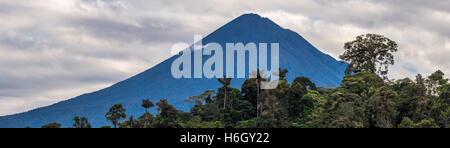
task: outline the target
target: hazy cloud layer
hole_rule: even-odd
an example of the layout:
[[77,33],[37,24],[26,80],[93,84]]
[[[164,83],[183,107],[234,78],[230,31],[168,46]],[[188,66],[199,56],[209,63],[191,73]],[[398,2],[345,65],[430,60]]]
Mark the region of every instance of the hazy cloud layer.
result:
[[258,0],[201,0],[32,0],[22,0],[18,1],[0,0],[0,115],[15,113],[58,102],[85,93],[103,88],[152,67],[170,56],[170,47],[177,42],[192,42],[194,33],[206,35],[241,14],[252,12],[270,18],[283,27],[296,31],[321,50],[335,57],[343,52],[342,45],[358,35],[366,33],[376,33],[385,35],[399,43],[399,51],[396,56],[397,63],[391,70],[391,78],[411,77],[418,73],[428,74],[438,69],[450,74],[450,26],[450,1],[434,0],[370,0],[366,1],[356,0],[288,0],[280,1]]

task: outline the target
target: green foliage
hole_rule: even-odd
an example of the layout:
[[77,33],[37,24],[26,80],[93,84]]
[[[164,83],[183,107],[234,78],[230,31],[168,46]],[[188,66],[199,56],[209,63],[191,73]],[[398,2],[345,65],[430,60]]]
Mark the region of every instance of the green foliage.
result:
[[127,118],[125,113],[126,109],[122,107],[122,104],[115,104],[115,105],[111,107],[107,113],[105,115],[106,119],[110,121],[113,125],[115,129],[116,128],[121,119]]
[[162,99],[157,103],[155,104],[159,107],[157,107],[157,111],[159,111],[159,113],[156,118],[153,124],[153,127],[158,128],[175,128],[180,127],[176,121],[180,111],[176,110],[172,105],[170,105],[166,99]]
[[136,120],[138,120],[138,126],[139,124],[141,128],[151,128],[151,126],[154,120],[155,120],[153,115],[147,112],[145,113],[140,117]]
[[399,123],[398,128],[415,128],[416,126],[416,125],[410,118],[406,117],[404,117],[400,124]]
[[434,119],[425,119],[423,120],[422,120],[418,123],[416,124],[415,128],[439,128],[439,126],[435,123]]
[[[398,121],[402,121],[404,117],[411,117],[415,114],[418,100],[425,97],[426,95],[426,89],[424,86],[417,83],[408,78],[398,80],[391,85],[392,90],[396,92],[398,92],[397,93],[399,97],[399,101],[397,104],[398,117],[397,118]],[[421,77],[420,75],[416,76],[418,77],[419,81],[421,81]]]
[[153,102],[152,102],[148,99],[144,99],[142,102],[141,106],[144,108],[145,108],[145,112],[147,113],[149,108],[155,107],[154,106]]
[[217,104],[213,103],[209,103],[201,107],[204,109],[202,113],[201,111],[201,116],[204,121],[214,121],[221,120],[221,110]]
[[88,121],[86,117],[81,117],[81,118],[77,116],[73,119],[74,121],[73,128],[91,128],[91,124]]
[[254,118],[249,120],[243,121],[238,122],[236,128],[282,128],[278,126],[276,119],[270,116],[269,114],[269,116],[266,114],[264,112],[260,118]]
[[49,123],[45,125],[44,125],[40,128],[61,128],[61,124],[56,122],[52,122],[54,123]]
[[301,105],[302,98],[307,92],[307,88],[304,86],[299,82],[294,82],[291,87],[287,93],[287,102],[288,106],[287,111],[288,109],[289,117],[292,119],[296,119],[294,118],[300,117],[300,113],[302,113],[302,108],[298,107]]
[[446,108],[447,106],[446,110],[441,111],[441,112],[438,118],[438,123],[440,126],[441,127],[450,128],[450,107],[447,103]]
[[301,103],[302,113],[301,117],[306,118],[308,118],[314,114],[317,114],[324,110],[323,106],[324,106],[327,101],[327,99],[326,97],[322,95],[317,91],[310,90],[307,94],[302,97]]
[[120,122],[120,126],[118,127],[123,128],[142,128],[142,126],[138,120],[137,120],[132,116],[131,115],[128,119],[121,123]]
[[208,90],[203,93],[197,96],[193,96],[188,98],[190,99],[185,99],[185,102],[188,103],[194,103],[196,105],[201,105],[204,103],[202,102],[210,103],[212,100],[212,95],[216,94],[214,90]]
[[255,118],[251,118],[253,119],[243,121],[239,121],[236,127],[239,128],[257,128],[257,120],[259,119]]
[[384,128],[393,128],[395,125],[398,112],[397,113],[396,106],[398,98],[397,94],[386,86],[380,88],[375,90],[375,93],[367,100],[366,111],[368,116],[369,114],[369,127]]
[[315,85],[309,78],[303,77],[297,77],[293,82],[293,84],[298,83],[307,88],[311,90],[317,90],[317,89]]
[[242,85],[241,90],[244,100],[246,100],[250,102],[253,106],[255,108],[257,108],[257,99],[259,90],[257,89],[259,88],[258,83],[256,79],[247,79]]
[[[415,81],[408,78],[386,82],[376,74],[367,72],[360,72],[345,76],[339,88],[317,88],[308,78],[302,77],[296,78],[291,85],[285,80],[281,80],[277,89],[265,90],[259,89],[258,78],[246,80],[241,91],[237,89],[225,86],[218,88],[217,93],[212,90],[208,90],[201,94],[184,100],[188,103],[195,103],[189,112],[178,111],[164,99],[156,103],[158,114],[152,115],[146,110],[154,106],[148,99],[144,100],[141,105],[146,111],[143,115],[136,119],[132,116],[122,122],[119,121],[126,118],[125,111],[121,104],[113,105],[105,116],[115,127],[126,128],[396,128],[449,128],[450,111],[449,102],[449,87],[448,80],[443,78],[443,74],[438,71],[427,77],[417,76]],[[85,117],[74,117],[73,128],[89,128],[90,124]],[[43,128],[58,128],[62,126],[57,123],[51,123],[43,126]],[[111,128],[111,126],[105,126],[101,128]],[[227,101],[224,101],[226,95]]]
[[342,91],[337,91],[331,95],[324,107],[328,109],[327,112],[330,113],[325,115],[330,117],[325,120],[332,120],[330,121],[324,121],[329,124],[328,127],[335,128],[356,128],[367,127],[367,116],[365,113],[365,104],[362,98],[358,95],[350,92]]
[[375,89],[380,87],[385,86],[385,84],[383,80],[377,75],[372,73],[364,72],[360,72],[353,75],[351,75],[345,76],[341,84],[341,88],[345,89],[350,92],[361,96],[365,98],[371,96]]
[[441,101],[447,104],[450,104],[450,84],[447,84],[443,85],[438,88],[439,98]]
[[422,120],[419,122],[418,123],[414,123],[410,118],[407,117],[406,116],[398,126],[398,128],[438,128],[440,127],[436,124],[434,119],[426,119]]
[[373,34],[359,35],[355,40],[345,43],[344,48],[346,50],[343,55],[340,56],[341,59],[346,61],[350,63],[346,70],[346,74],[350,74],[354,73],[363,72],[377,73],[383,76],[387,75],[389,66],[394,64],[394,60],[393,53],[397,51],[397,43],[381,35]]
[[190,121],[186,123],[181,125],[184,128],[224,128],[222,122],[218,121],[202,121],[201,117],[197,116],[193,116]]

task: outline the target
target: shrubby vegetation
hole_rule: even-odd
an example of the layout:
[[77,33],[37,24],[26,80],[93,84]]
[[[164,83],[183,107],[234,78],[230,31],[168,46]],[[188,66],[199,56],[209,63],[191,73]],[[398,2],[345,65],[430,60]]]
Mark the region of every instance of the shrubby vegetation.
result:
[[[392,53],[397,51],[397,44],[393,41],[380,35],[368,34],[369,35],[358,36],[356,40],[345,44],[346,52],[340,58],[350,63],[340,87],[334,88],[317,87],[307,77],[298,77],[291,83],[285,80],[288,70],[280,69],[279,76],[281,80],[277,88],[272,90],[263,90],[259,88],[263,78],[259,75],[255,78],[246,80],[242,85],[241,90],[230,87],[231,79],[226,77],[217,81],[223,86],[214,90],[207,90],[203,93],[189,98],[184,101],[194,104],[189,113],[178,110],[169,104],[167,100],[163,99],[156,103],[157,116],[150,114],[147,110],[155,106],[149,99],[143,99],[142,106],[146,112],[138,118],[131,116],[127,118],[124,108],[119,104],[113,106],[105,115],[106,119],[111,121],[112,127],[127,128],[449,128],[450,110],[450,83],[444,77],[444,73],[438,70],[426,78],[419,74],[414,79],[406,78],[398,80],[387,80],[388,66],[394,64]],[[75,117],[73,128],[91,128],[86,118]],[[62,125],[57,123],[50,123],[42,128],[58,128]],[[111,126],[105,126],[101,128],[111,128]]]

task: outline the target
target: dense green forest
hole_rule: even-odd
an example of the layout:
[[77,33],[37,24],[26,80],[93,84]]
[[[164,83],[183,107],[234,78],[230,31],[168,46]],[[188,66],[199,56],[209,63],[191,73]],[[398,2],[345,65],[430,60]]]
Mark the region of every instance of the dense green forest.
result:
[[[345,51],[339,58],[349,63],[345,76],[340,86],[336,88],[317,87],[307,77],[298,77],[290,84],[285,78],[289,74],[287,69],[280,69],[280,82],[276,89],[266,90],[260,89],[260,85],[264,78],[258,74],[256,78],[246,80],[242,85],[241,90],[230,87],[231,79],[227,78],[217,79],[223,87],[207,90],[203,93],[186,99],[185,102],[194,104],[189,113],[178,110],[169,104],[167,100],[162,99],[154,104],[148,99],[142,100],[142,106],[146,113],[137,118],[125,115],[126,109],[120,104],[116,104],[105,114],[105,118],[111,122],[111,126],[106,126],[102,128],[449,128],[450,106],[450,84],[442,71],[437,71],[426,77],[419,74],[414,78],[406,78],[397,80],[387,79],[388,67],[394,64],[393,53],[397,51],[397,43],[381,35],[368,34],[359,36],[353,41],[347,42],[344,47]],[[82,117],[75,117],[73,128],[91,128],[87,118]],[[41,128],[59,128],[62,124],[56,123],[49,123]],[[159,114],[153,115],[147,111],[155,106]]]

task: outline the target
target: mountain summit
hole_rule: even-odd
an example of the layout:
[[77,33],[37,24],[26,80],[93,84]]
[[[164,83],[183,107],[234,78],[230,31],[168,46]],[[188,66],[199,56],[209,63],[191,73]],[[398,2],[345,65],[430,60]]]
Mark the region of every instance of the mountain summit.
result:
[[[18,114],[0,117],[0,127],[39,127],[50,122],[59,122],[65,127],[71,126],[73,117],[78,116],[84,116],[88,118],[91,124],[95,127],[99,127],[103,125],[109,125],[104,116],[110,107],[115,104],[123,104],[127,111],[127,115],[139,116],[145,111],[140,106],[142,99],[149,98],[154,102],[156,102],[163,98],[168,99],[170,103],[180,110],[188,111],[190,106],[183,101],[189,97],[198,95],[202,93],[206,90],[217,89],[220,85],[216,79],[176,79],[171,76],[171,68],[172,62],[180,55],[176,55],[153,67],[135,76],[107,88],[48,106]],[[292,83],[295,77],[302,76],[308,77],[319,86],[330,87],[334,87],[338,86],[344,76],[344,72],[347,65],[318,50],[298,34],[292,31],[281,27],[269,19],[260,16],[256,14],[245,14],[235,19],[223,26],[204,38],[202,41],[205,45],[212,42],[220,43],[224,48],[226,43],[236,43],[241,42],[245,44],[250,42],[259,43],[279,43],[280,67],[290,70],[286,79]],[[231,87],[240,88],[245,79],[233,79]]]

